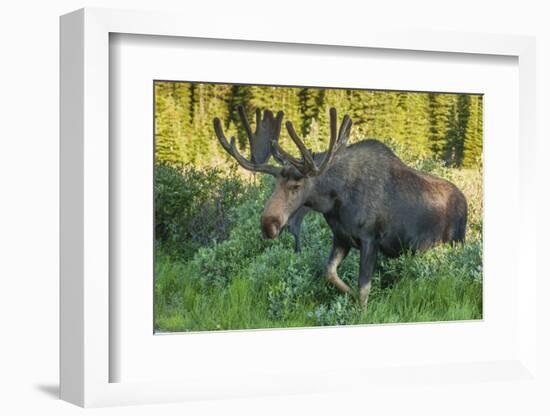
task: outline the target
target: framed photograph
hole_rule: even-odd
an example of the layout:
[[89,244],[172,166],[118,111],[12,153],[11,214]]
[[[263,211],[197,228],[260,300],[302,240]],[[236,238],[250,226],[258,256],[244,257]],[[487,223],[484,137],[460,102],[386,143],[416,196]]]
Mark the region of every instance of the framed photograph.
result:
[[367,384],[373,392],[390,384],[401,389],[412,383],[457,382],[480,387],[486,382],[536,383],[536,273],[531,248],[537,224],[530,213],[537,200],[530,178],[534,168],[534,40],[526,37],[458,34],[340,32],[329,37],[320,28],[305,35],[295,28],[282,34],[268,24],[245,35],[235,35],[228,22],[208,29],[187,17],[156,13],[85,9],[61,17],[61,397],[81,407],[352,390]]

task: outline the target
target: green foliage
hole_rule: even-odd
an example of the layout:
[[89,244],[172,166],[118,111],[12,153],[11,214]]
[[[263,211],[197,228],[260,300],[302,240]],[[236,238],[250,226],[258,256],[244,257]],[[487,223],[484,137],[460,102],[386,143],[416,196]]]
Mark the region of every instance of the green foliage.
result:
[[238,179],[224,178],[217,169],[200,170],[191,166],[160,164],[155,167],[155,235],[158,243],[162,245],[165,249],[186,258],[193,254],[198,248],[209,245],[227,238],[233,222],[231,215],[231,208],[241,199],[248,189],[247,185]]
[[183,158],[180,136],[181,132],[184,128],[182,124],[183,121],[178,113],[178,109],[187,107],[189,103],[184,100],[178,99],[173,95],[174,88],[172,88],[172,84],[155,84],[155,149],[157,162],[177,162]]
[[444,159],[449,165],[457,166],[461,166],[464,158],[464,145],[465,137],[468,121],[470,118],[470,96],[465,94],[459,94],[454,102],[450,112],[448,114],[448,128],[444,147],[443,151]]
[[[307,215],[302,228],[302,253],[293,253],[293,238],[286,231],[275,241],[262,240],[260,232],[259,217],[265,200],[273,188],[273,179],[265,176],[258,182],[236,184],[226,216],[227,225],[221,237],[213,238],[199,248],[195,244],[185,257],[166,249],[166,242],[157,245],[155,268],[155,328],[160,331],[186,331],[286,327],[475,319],[482,318],[482,205],[481,172],[477,170],[461,170],[447,167],[442,161],[432,158],[419,158],[406,152],[406,146],[389,141],[395,151],[411,164],[424,170],[450,179],[464,191],[469,202],[469,220],[466,244],[454,246],[442,245],[416,255],[406,254],[393,260],[380,255],[375,273],[367,311],[363,311],[351,297],[340,293],[324,279],[324,268],[333,235],[320,214]],[[162,180],[188,190],[182,195],[172,196],[174,204],[192,204],[203,199],[194,195],[219,195],[223,183],[216,174],[162,167],[164,175],[180,175],[181,179]],[[352,287],[357,287],[358,265],[358,252],[354,249],[339,268],[339,276]],[[203,208],[195,209],[189,206],[183,210],[187,224],[204,221]],[[212,175],[204,189],[198,185],[200,175]],[[163,212],[169,218],[174,214]]]
[[429,131],[428,137],[430,149],[433,155],[443,159],[446,142],[450,128],[449,121],[450,108],[454,100],[454,96],[446,94],[428,93],[428,109]]
[[[476,167],[481,159],[482,147],[482,97],[477,95],[438,93],[306,88],[175,82],[155,82],[155,100],[156,106],[155,123],[156,157],[157,161],[193,163],[197,168],[215,165],[222,168],[233,164],[216,140],[212,125],[213,117],[219,117],[223,122],[228,136],[235,135],[242,151],[247,147],[245,132],[236,110],[237,105],[245,106],[252,127],[255,123],[253,115],[256,108],[285,112],[285,120],[290,120],[313,151],[326,150],[329,134],[328,110],[333,106],[337,108],[340,118],[346,113],[352,117],[353,123],[351,142],[370,137],[382,140],[392,139],[403,145],[416,154],[433,157],[443,161],[450,166]],[[283,127],[281,134],[280,144],[292,153],[297,155],[297,150]]]
[[361,312],[360,307],[348,296],[340,294],[336,296],[334,300],[328,304],[322,304],[315,308],[313,312],[310,312],[306,315],[313,320],[315,325],[324,326],[331,326],[351,324],[357,321],[357,317]]
[[474,96],[470,98],[471,102],[470,115],[467,121],[464,144],[464,154],[463,166],[471,168],[482,165],[482,161],[483,124],[482,96]]

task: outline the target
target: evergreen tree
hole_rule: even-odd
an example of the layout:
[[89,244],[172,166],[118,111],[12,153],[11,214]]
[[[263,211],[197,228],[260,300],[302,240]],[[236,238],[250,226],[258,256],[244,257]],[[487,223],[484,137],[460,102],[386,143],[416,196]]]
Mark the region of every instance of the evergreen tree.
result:
[[461,166],[464,155],[464,144],[467,126],[470,115],[470,96],[466,94],[460,94],[455,97],[455,102],[449,115],[448,129],[445,146],[444,159],[447,164],[454,166]]
[[431,151],[436,156],[443,159],[445,156],[446,145],[450,119],[451,118],[450,109],[453,97],[449,95],[436,93],[428,93],[428,140]]
[[[299,88],[282,87],[278,87],[278,93],[273,105],[272,109],[277,111],[281,108],[284,112],[284,121],[291,121],[298,134],[300,134],[302,122],[302,117],[300,109],[300,105]],[[284,126],[281,128],[280,143],[287,151],[296,156],[299,156],[299,152],[293,143]],[[311,147],[311,141],[302,136],[303,141],[304,140],[307,147]]]
[[191,129],[192,121],[192,113],[190,110],[192,102],[192,92],[191,88],[192,84],[184,82],[174,82],[172,83],[167,83],[171,88],[170,92],[176,108],[180,122],[180,129],[181,127],[180,136]]
[[237,106],[243,106],[246,112],[249,116],[253,114],[254,110],[253,106],[251,102],[253,98],[252,87],[247,85],[232,85],[229,98],[229,107],[228,112],[229,116],[227,119],[226,126],[228,129],[230,123],[232,123],[237,134],[236,135],[238,139],[238,143],[241,148],[245,147],[246,143],[246,132],[242,124],[237,111]]
[[173,163],[181,160],[182,156],[180,138],[181,125],[175,101],[171,93],[171,84],[158,82],[154,84],[155,92],[155,157],[157,162],[164,162]]
[[472,96],[470,100],[471,104],[470,109],[470,116],[467,124],[464,142],[464,159],[463,163],[464,167],[472,167],[480,165],[482,162],[481,158],[482,154],[483,128],[482,100],[482,96]]
[[300,128],[301,134],[304,136],[309,136],[311,131],[311,125],[313,121],[317,119],[323,103],[319,103],[319,93],[324,90],[309,88],[302,88],[298,90],[299,105],[302,122]]
[[370,99],[369,108],[370,110],[367,116],[367,137],[382,139],[386,139],[390,137],[391,132],[389,130],[390,122],[388,122],[388,113],[390,109],[390,96],[383,91],[371,91],[369,95]]
[[429,142],[428,138],[429,134],[428,105],[428,96],[424,93],[407,93],[407,105],[404,116],[404,121],[402,133],[403,135],[402,142],[409,146],[415,154],[424,155],[429,154],[428,146]]
[[349,114],[353,121],[353,128],[356,136],[363,138],[366,137],[372,120],[371,118],[374,112],[373,103],[372,92],[368,90],[352,90],[350,95]]

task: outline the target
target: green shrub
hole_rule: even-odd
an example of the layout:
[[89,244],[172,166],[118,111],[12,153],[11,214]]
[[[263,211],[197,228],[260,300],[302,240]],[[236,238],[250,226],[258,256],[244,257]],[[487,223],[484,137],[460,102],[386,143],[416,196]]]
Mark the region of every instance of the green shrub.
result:
[[188,165],[176,165],[160,164],[155,167],[155,238],[167,250],[184,258],[189,258],[198,248],[227,239],[234,220],[230,214],[231,209],[246,194],[248,187],[244,182],[235,176],[224,177],[218,169],[200,170]]
[[322,304],[316,307],[314,311],[307,314],[309,318],[313,319],[314,325],[325,326],[332,326],[352,324],[357,320],[357,316],[361,313],[359,305],[349,296],[341,294],[335,297],[333,301],[328,304]]
[[222,241],[215,241],[210,246],[200,247],[188,264],[192,273],[198,277],[205,288],[212,286],[223,286],[254,258],[268,247],[276,243],[272,241],[264,240],[261,235],[259,218],[263,205],[263,197],[271,185],[265,180],[260,184],[251,188],[242,197],[239,205],[229,209],[228,214],[234,226],[231,230],[229,238]]

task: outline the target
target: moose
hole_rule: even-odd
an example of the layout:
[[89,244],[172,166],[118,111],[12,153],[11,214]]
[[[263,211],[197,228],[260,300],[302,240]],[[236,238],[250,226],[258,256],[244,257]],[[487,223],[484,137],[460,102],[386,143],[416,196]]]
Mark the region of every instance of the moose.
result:
[[[276,180],[275,189],[265,204],[260,220],[262,234],[265,239],[275,239],[286,226],[295,237],[298,250],[300,225],[305,214],[310,210],[322,213],[333,234],[332,247],[326,267],[326,279],[341,291],[357,297],[362,306],[366,308],[378,251],[389,257],[396,257],[407,251],[413,252],[425,250],[439,243],[453,243],[464,242],[467,218],[467,202],[461,191],[449,181],[410,167],[400,160],[388,146],[375,139],[365,139],[348,145],[353,120],[346,114],[338,129],[336,108],[329,109],[330,135],[327,151],[316,154],[307,148],[296,132],[291,121],[285,122],[286,130],[302,157],[296,157],[284,150],[279,143],[283,112],[278,112],[276,116],[269,110],[256,110],[256,131],[252,131],[244,109],[240,105],[237,109],[250,145],[250,159],[245,158],[237,149],[234,136],[228,141],[225,137],[219,117],[213,119],[214,131],[221,145],[244,169],[274,176]],[[360,251],[359,284],[358,296],[338,275],[337,269],[352,247]],[[271,155],[279,165],[268,164]]]

